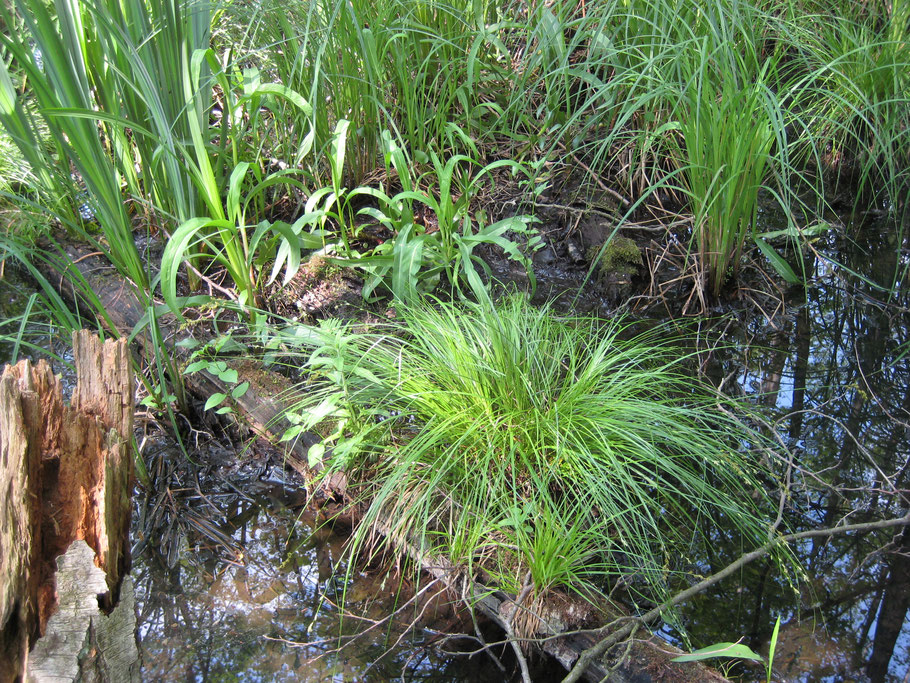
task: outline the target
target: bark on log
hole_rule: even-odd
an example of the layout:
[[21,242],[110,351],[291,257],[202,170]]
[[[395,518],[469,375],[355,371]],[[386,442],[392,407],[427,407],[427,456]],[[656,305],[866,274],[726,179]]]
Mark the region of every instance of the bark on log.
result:
[[[40,499],[31,493],[38,480],[40,456],[35,440],[28,439],[26,425],[35,419],[27,416],[38,412],[37,395],[32,386],[19,387],[18,378],[4,374],[0,381],[0,481],[4,485],[0,500],[0,681],[12,680],[23,671],[27,657],[30,637],[34,634],[38,621],[38,596],[41,579],[38,552],[40,545]],[[31,379],[31,373],[26,371],[25,377]]]
[[135,639],[136,621],[134,597],[130,576],[125,576],[120,591],[120,601],[108,616],[99,607],[97,596],[107,591],[106,574],[95,566],[95,552],[83,541],[77,539],[57,561],[56,580],[60,606],[48,621],[46,633],[36,644],[29,656],[28,683],[71,683],[75,681],[99,683],[131,683],[139,680],[138,653]]
[[[120,276],[115,269],[88,246],[68,243],[62,247],[67,263],[59,263],[59,267],[75,270],[92,290],[106,311],[109,321],[102,321],[115,335],[130,337],[146,313],[136,296],[134,287]],[[234,401],[246,424],[252,431],[274,443],[292,425],[284,417],[284,407],[291,403],[292,383],[283,376],[263,370],[260,363],[239,360],[230,364],[251,384],[246,393]],[[228,393],[233,387],[227,386],[211,373],[204,370],[183,378],[187,388],[198,397],[205,399],[217,392]],[[60,294],[76,306],[85,308],[87,314],[95,314],[79,293],[79,288],[60,275],[48,264],[39,264],[50,282],[60,281]],[[303,438],[291,445],[287,457],[287,464],[305,476],[310,473],[307,464],[307,449],[316,441]],[[175,346],[179,325],[175,316],[167,314],[158,318],[162,336],[166,344],[172,348],[178,361],[183,350]],[[134,336],[140,355],[147,358],[155,353],[151,339],[145,331]]]
[[101,342],[89,332],[75,332],[73,343],[78,380],[70,407],[64,404],[60,382],[46,362],[23,362],[4,369],[0,382],[0,476],[6,487],[0,503],[0,681],[20,680],[28,669],[29,649],[44,632],[59,602],[55,583],[56,561],[79,539],[92,549],[94,563],[103,573],[102,591],[90,590],[90,600],[106,609],[116,603],[122,579],[129,569],[128,537],[133,469],[132,452],[133,387],[129,351],[125,340]]
[[[590,665],[584,675],[585,680],[613,683],[647,683],[660,680],[672,680],[681,683],[726,680],[702,664],[675,664],[668,661],[681,652],[655,636],[634,641],[609,670],[599,662]],[[273,441],[291,425],[283,417],[283,407],[291,404],[293,395],[290,382],[282,376],[268,371],[255,361],[245,359],[231,363],[242,381],[250,381],[250,389],[235,402],[235,407],[253,431]],[[121,334],[129,334],[145,312],[135,303],[125,300],[132,291],[131,287],[119,281],[119,276],[99,258],[91,255],[88,248],[67,245],[67,253],[109,311],[115,308],[117,314],[110,316]],[[512,613],[517,609],[513,596],[477,584],[468,588],[467,595],[475,595],[477,609],[505,630]],[[545,640],[540,648],[569,669],[583,651],[595,643],[595,638],[586,634],[573,634],[562,638]],[[217,392],[229,394],[233,386],[228,386],[213,374],[204,371],[187,378],[187,388],[205,398]],[[287,463],[305,476],[313,474],[307,465],[306,451],[315,440],[300,439],[288,455]],[[451,580],[451,570],[439,565],[435,558],[428,558],[415,551],[410,554],[434,578]],[[346,482],[341,476],[337,481],[342,490]],[[176,327],[171,320],[166,327],[172,330]],[[114,297],[116,303],[109,302],[107,297]],[[618,613],[613,618],[624,616]]]

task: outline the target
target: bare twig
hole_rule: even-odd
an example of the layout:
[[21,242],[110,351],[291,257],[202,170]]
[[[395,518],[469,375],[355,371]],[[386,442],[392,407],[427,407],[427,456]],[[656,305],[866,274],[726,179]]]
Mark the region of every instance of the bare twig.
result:
[[[602,191],[611,196],[622,204],[624,207],[628,207],[630,204],[629,200],[616,191],[604,184],[591,168],[578,158],[575,154],[570,151],[569,153],[573,160],[586,171]],[[564,146],[560,145],[565,151],[567,151]]]
[[779,545],[808,538],[829,537],[854,532],[863,532],[910,525],[910,510],[903,517],[864,523],[860,523],[794,533],[774,538],[755,550],[745,554],[724,568],[676,595],[671,599],[617,630],[608,634],[596,644],[584,651],[562,683],[574,683],[580,679],[588,665],[614,645],[628,638],[637,625],[652,623],[661,617],[663,613],[684,602],[737,572],[745,565],[764,556]]
[[233,291],[218,284],[202,273],[187,261],[185,264],[188,270],[189,270],[208,286],[210,295],[213,289],[218,291],[225,295],[229,300],[238,301],[238,297]]

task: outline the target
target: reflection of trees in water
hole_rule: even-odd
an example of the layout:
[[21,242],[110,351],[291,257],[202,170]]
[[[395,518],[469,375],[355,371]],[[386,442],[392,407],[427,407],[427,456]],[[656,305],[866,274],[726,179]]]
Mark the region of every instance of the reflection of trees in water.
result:
[[[163,525],[160,533],[146,524],[140,536],[147,539],[163,537],[170,542],[159,545],[150,540],[134,558],[139,640],[145,679],[160,681],[219,681],[223,680],[308,681],[335,680],[342,675],[346,681],[398,680],[405,670],[409,681],[457,681],[486,680],[489,661],[483,655],[469,659],[447,656],[429,644],[430,633],[411,626],[418,616],[437,633],[451,626],[451,610],[426,600],[439,590],[425,584],[412,602],[413,590],[386,574],[353,572],[352,582],[345,583],[345,567],[337,565],[345,538],[320,525],[309,513],[298,514],[280,504],[281,492],[263,492],[258,481],[238,486],[245,493],[217,491],[225,486],[214,479],[198,487],[206,491],[203,505],[196,484],[185,486],[187,476],[175,476],[169,486],[159,481],[154,491],[169,490],[169,513],[155,517]],[[153,518],[152,510],[138,511],[137,522]],[[337,606],[344,599],[348,612],[342,620]],[[156,495],[145,502],[153,507],[162,503]],[[398,609],[397,620],[389,624],[388,617]],[[171,453],[174,463],[183,456]]]
[[910,532],[905,528],[896,546],[889,555],[886,564],[888,568],[888,583],[881,592],[880,607],[871,654],[866,670],[871,681],[882,681],[886,679],[890,662],[903,627],[910,604]]
[[174,555],[169,549],[146,548],[136,560],[138,620],[145,675],[149,680],[234,680],[238,672],[254,671],[271,676],[286,668],[289,674],[300,669],[293,654],[285,657],[272,642],[262,639],[271,634],[273,621],[280,612],[285,620],[304,619],[313,602],[300,599],[315,592],[299,572],[281,572],[283,542],[293,531],[285,524],[275,524],[270,514],[262,512],[256,504],[245,503],[228,510],[222,520],[209,520],[228,530],[237,548],[256,548],[241,564],[226,562],[226,549],[216,547],[208,536],[188,535],[176,563],[171,562]]
[[[901,517],[907,513],[910,465],[910,363],[901,354],[910,348],[910,317],[906,290],[891,304],[874,300],[875,291],[857,281],[832,278],[808,291],[808,300],[770,334],[758,325],[745,332],[744,359],[724,358],[718,376],[734,374],[745,378],[746,391],[762,392],[758,400],[777,412],[778,430],[786,436],[794,453],[792,479],[784,517],[792,532]],[[703,634],[694,627],[700,645],[746,635],[754,648],[767,641],[776,614],[792,617],[791,637],[796,641],[795,617],[807,622],[816,617],[821,628],[812,634],[812,645],[826,661],[802,680],[823,675],[850,675],[863,667],[873,681],[885,681],[889,662],[898,641],[905,650],[908,638],[898,639],[905,626],[910,585],[907,533],[892,529],[806,541],[794,547],[806,572],[799,609],[794,611],[792,592],[773,564],[766,561],[744,570],[743,583],[732,582],[688,610],[688,620],[709,625]],[[725,548],[721,538],[710,563],[713,571],[736,558],[740,548]],[[788,646],[785,641],[778,650],[778,662],[786,665]],[[789,679],[798,679],[800,670],[781,671]],[[806,649],[792,661],[813,659]]]
[[[146,669],[158,680],[234,680],[240,671],[258,672],[269,680],[315,680],[343,671],[347,680],[382,680],[408,668],[412,680],[471,680],[470,665],[446,659],[424,646],[419,634],[404,639],[401,648],[376,664],[385,645],[362,641],[338,654],[338,579],[332,559],[339,556],[332,534],[305,542],[290,556],[286,550],[306,540],[310,531],[276,511],[263,513],[259,503],[237,495],[208,493],[205,504],[221,511],[199,520],[197,501],[160,525],[168,542],[162,550],[147,551],[137,564],[137,595]],[[760,401],[775,414],[776,426],[794,453],[789,495],[786,501],[785,524],[792,532],[903,516],[908,507],[907,491],[910,486],[910,357],[900,357],[910,346],[910,295],[884,306],[863,283],[829,277],[769,329],[758,319],[744,333],[743,355],[732,349],[715,349],[719,368],[708,368],[717,378],[742,377],[747,391],[761,392]],[[775,616],[783,613],[785,623],[776,659],[786,680],[813,680],[826,675],[852,677],[863,668],[872,681],[886,681],[889,664],[908,642],[905,628],[910,592],[910,533],[891,530],[804,540],[793,546],[806,572],[803,577],[784,577],[774,563],[760,559],[683,611],[697,646],[744,636],[756,650],[768,640]],[[720,529],[712,531],[707,557],[691,559],[701,573],[713,574],[743,553]],[[348,605],[362,606],[366,617],[376,622],[395,609],[394,602],[369,598],[389,594],[376,583],[363,582],[348,594]],[[244,552],[245,573],[227,562],[236,556],[210,541],[198,543],[214,527]],[[276,595],[288,595],[289,603],[264,606],[240,595],[262,596],[255,588],[259,579],[274,581]],[[235,587],[228,600],[218,603],[210,587],[217,582]],[[195,483],[185,478],[169,489],[193,489]],[[293,647],[266,637],[312,644],[308,647]],[[401,630],[379,629],[396,640]],[[370,623],[349,618],[347,628]],[[798,668],[817,659],[813,669]]]

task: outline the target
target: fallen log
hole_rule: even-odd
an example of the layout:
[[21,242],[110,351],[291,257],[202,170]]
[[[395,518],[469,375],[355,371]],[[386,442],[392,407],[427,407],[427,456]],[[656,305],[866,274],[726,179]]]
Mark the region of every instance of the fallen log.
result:
[[[0,382],[0,481],[7,482],[6,494],[0,501],[0,681],[25,680],[75,680],[62,672],[100,673],[99,681],[129,680],[139,660],[133,637],[94,651],[94,664],[81,654],[83,641],[107,637],[108,631],[97,619],[59,630],[48,626],[63,603],[91,603],[95,610],[112,608],[118,601],[122,580],[129,570],[130,497],[133,477],[132,443],[133,393],[131,362],[125,340],[101,342],[89,332],[78,331],[72,335],[77,379],[70,406],[64,403],[60,381],[44,360],[34,365],[26,360],[4,369]],[[85,552],[91,553],[90,562],[101,580],[85,581],[86,577]],[[109,677],[114,649],[118,663],[133,658],[126,668],[118,667],[114,678]],[[28,653],[42,635],[48,638],[34,657]],[[63,641],[80,646],[65,656]],[[57,560],[70,551],[74,553],[58,567]],[[79,545],[87,549],[80,556]]]
[[[585,680],[615,683],[646,683],[659,680],[690,681],[721,681],[725,679],[701,664],[674,664],[669,660],[681,653],[656,635],[631,641],[618,652],[609,653],[610,667],[603,661],[593,661],[584,673]],[[280,374],[271,372],[254,358],[227,360],[229,366],[237,371],[240,381],[250,381],[250,388],[241,396],[232,400],[236,413],[250,430],[273,442],[291,425],[284,417],[284,409],[294,402],[295,390],[292,382]],[[66,245],[67,256],[107,309],[115,332],[125,336],[130,334],[146,312],[135,300],[129,301],[133,287],[122,281],[113,269],[86,247]],[[515,596],[475,582],[465,590],[460,585],[458,593],[470,595],[473,607],[508,633],[515,612],[524,608],[516,603]],[[550,633],[541,636],[537,644],[541,650],[569,669],[583,652],[598,641],[593,635],[582,632],[560,636],[555,627],[549,627]],[[232,387],[210,372],[203,370],[184,377],[188,389],[205,400],[214,393],[229,394]],[[464,580],[455,569],[410,548],[405,548],[430,576],[453,585]],[[286,463],[309,479],[314,474],[307,464],[306,452],[316,438],[302,435],[290,447]],[[177,324],[174,318],[167,316],[161,321],[172,346],[176,342]],[[344,495],[345,480],[340,476],[334,482]],[[607,620],[622,619],[627,616],[617,612],[609,616]],[[146,337],[139,334],[136,338],[141,346],[149,343]]]
[[[64,273],[63,277],[47,263],[39,264],[49,282],[59,282],[60,294],[72,304],[94,316],[94,311],[77,281],[82,279],[105,310],[107,319],[99,321],[114,335],[127,338],[132,336],[141,357],[150,358],[157,351],[147,327],[135,334],[136,326],[146,317],[146,310],[139,301],[134,286],[119,275],[114,268],[88,246],[65,242],[61,247],[63,251],[57,266]],[[293,383],[282,375],[265,370],[261,363],[239,358],[228,362],[251,385],[244,394],[232,400],[246,427],[274,444],[291,424],[284,418],[284,410],[293,400]],[[187,389],[197,396],[205,399],[217,392],[229,393],[231,388],[210,372],[203,370],[182,377]],[[177,316],[166,314],[159,317],[160,331],[166,345],[174,351],[176,360],[186,362],[188,354],[175,345],[181,333]],[[304,438],[290,445],[286,463],[305,476],[312,474],[307,466],[306,450],[316,441]]]

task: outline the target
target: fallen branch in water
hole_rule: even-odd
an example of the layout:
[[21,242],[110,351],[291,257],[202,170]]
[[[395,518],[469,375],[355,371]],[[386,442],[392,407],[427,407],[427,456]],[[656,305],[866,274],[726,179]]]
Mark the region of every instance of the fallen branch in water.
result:
[[675,607],[707,589],[740,570],[744,566],[766,555],[778,545],[809,538],[828,537],[854,532],[864,532],[910,525],[910,509],[903,517],[799,532],[776,537],[757,549],[745,554],[724,568],[676,595],[668,601],[641,616],[634,619],[618,630],[611,632],[593,646],[584,651],[579,657],[568,675],[563,679],[562,683],[574,683],[580,679],[588,666],[612,647],[623,641],[640,625],[647,625],[659,619],[666,611]]

